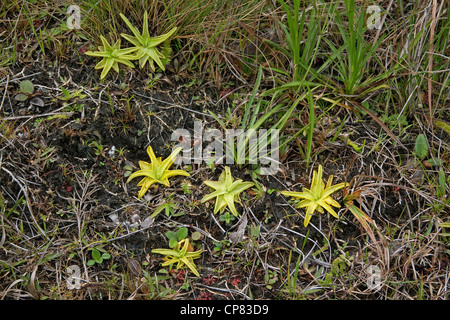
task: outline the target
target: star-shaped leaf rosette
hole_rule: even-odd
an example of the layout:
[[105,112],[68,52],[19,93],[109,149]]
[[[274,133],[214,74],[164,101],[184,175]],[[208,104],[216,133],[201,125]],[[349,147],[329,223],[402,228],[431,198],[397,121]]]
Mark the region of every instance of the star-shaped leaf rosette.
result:
[[305,228],[308,225],[312,216],[316,210],[324,214],[324,209],[336,218],[339,219],[338,215],[331,206],[340,208],[340,204],[334,200],[331,196],[336,191],[345,187],[347,183],[340,183],[332,186],[333,175],[329,176],[326,186],[322,179],[323,169],[321,165],[319,165],[318,170],[313,172],[313,177],[310,189],[302,188],[303,192],[298,192],[282,191],[281,194],[296,198],[304,199],[297,203],[295,207],[300,208],[307,207],[304,223]]
[[121,46],[120,39],[116,41],[114,45],[109,44],[105,37],[100,36],[103,46],[99,46],[98,49],[100,51],[88,51],[84,54],[91,56],[100,57],[104,58],[95,66],[95,69],[103,69],[100,78],[102,79],[106,77],[111,68],[118,72],[119,72],[119,63],[124,64],[134,69],[134,64],[129,60],[135,60],[135,55],[131,54],[137,50],[135,47],[122,49],[119,47]]
[[158,51],[156,47],[162,43],[168,40],[174,33],[177,29],[176,27],[172,28],[168,33],[158,36],[154,37],[150,37],[148,26],[148,15],[146,10],[143,17],[143,28],[142,35],[123,14],[120,14],[121,17],[127,25],[134,35],[134,37],[126,34],[121,34],[122,38],[123,37],[135,46],[136,51],[136,59],[139,59],[139,64],[142,69],[148,60],[151,69],[154,73],[155,69],[154,62],[164,71],[165,67],[161,60],[166,58],[162,53]]
[[163,266],[170,266],[176,263],[177,264],[176,268],[179,269],[185,265],[198,277],[200,276],[195,266],[194,259],[199,259],[203,250],[201,249],[194,251],[192,246],[189,242],[189,239],[183,239],[175,245],[174,249],[154,249],[150,252],[160,254],[165,256],[164,258],[165,262],[160,265]]
[[174,162],[178,153],[183,149],[180,147],[174,150],[169,157],[162,161],[161,157],[157,158],[156,157],[151,146],[148,146],[147,151],[151,161],[151,163],[143,161],[139,161],[140,170],[133,173],[128,177],[127,183],[136,177],[143,176],[145,177],[136,185],[142,187],[138,195],[139,200],[146,193],[150,186],[156,183],[162,184],[167,187],[171,187],[170,186],[169,178],[175,176],[179,175],[184,176],[190,176],[190,174],[183,170],[168,170]]
[[255,184],[252,182],[244,182],[240,179],[234,180],[231,174],[229,167],[225,167],[225,170],[221,174],[218,181],[212,181],[208,180],[204,182],[206,185],[216,190],[210,194],[205,196],[200,202],[203,203],[215,198],[216,198],[215,202],[214,215],[218,212],[223,213],[226,207],[228,207],[233,215],[237,217],[239,215],[234,203],[238,203],[242,205],[241,200],[240,202],[239,194],[248,188],[253,186]]

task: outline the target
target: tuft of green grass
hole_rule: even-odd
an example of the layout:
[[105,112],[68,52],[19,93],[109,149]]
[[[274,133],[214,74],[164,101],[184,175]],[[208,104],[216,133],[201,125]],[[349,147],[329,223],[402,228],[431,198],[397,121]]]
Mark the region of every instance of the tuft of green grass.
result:
[[359,11],[355,6],[355,0],[345,0],[345,12],[336,11],[336,26],[339,32],[341,45],[337,46],[333,39],[323,38],[333,54],[330,58],[334,62],[333,67],[336,71],[336,80],[343,84],[342,93],[352,96],[364,95],[371,92],[387,86],[383,82],[389,75],[388,71],[381,72],[371,77],[367,77],[367,72],[369,69],[369,61],[376,60],[375,53],[386,36],[381,36],[378,40],[374,39],[372,43],[365,41],[365,34],[368,30],[367,23],[367,17],[363,8],[359,8]]

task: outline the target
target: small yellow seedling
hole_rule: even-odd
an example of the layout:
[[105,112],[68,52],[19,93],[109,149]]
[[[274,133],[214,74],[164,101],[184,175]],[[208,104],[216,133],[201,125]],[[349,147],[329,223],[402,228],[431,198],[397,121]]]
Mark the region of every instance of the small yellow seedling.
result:
[[218,212],[223,213],[227,205],[233,215],[237,217],[239,215],[234,204],[235,202],[242,205],[241,200],[240,202],[239,194],[248,188],[255,184],[252,182],[244,182],[240,179],[234,180],[231,174],[229,167],[225,167],[225,169],[220,176],[218,181],[211,181],[208,180],[203,183],[216,190],[210,194],[205,196],[200,202],[203,203],[212,199],[216,198],[215,202],[214,215]]
[[114,45],[109,44],[105,37],[100,36],[103,46],[99,46],[98,51],[89,51],[85,52],[86,55],[103,58],[95,67],[95,69],[103,69],[100,78],[102,79],[106,77],[111,68],[118,72],[119,72],[119,63],[125,64],[131,68],[134,68],[134,64],[129,60],[135,60],[135,55],[131,54],[137,50],[137,48],[130,48],[120,49],[120,39],[116,41]]
[[189,244],[189,239],[185,238],[178,242],[173,249],[154,249],[150,252],[161,254],[165,256],[164,258],[165,262],[160,265],[163,266],[170,266],[177,263],[176,269],[180,269],[185,265],[199,278],[199,274],[196,268],[195,264],[193,260],[201,257],[202,249],[196,250],[198,251],[193,251],[193,247]]
[[143,17],[143,30],[141,34],[122,13],[120,15],[121,17],[135,36],[131,36],[126,34],[122,34],[120,35],[134,45],[137,51],[136,54],[136,59],[139,59],[139,64],[142,69],[148,60],[150,67],[152,71],[155,71],[154,61],[164,72],[165,67],[161,59],[167,58],[161,52],[157,50],[157,46],[166,41],[174,34],[177,29],[176,27],[172,28],[168,33],[158,36],[154,37],[150,37],[148,26],[148,15],[146,10]]
[[347,183],[341,183],[334,185],[332,185],[333,176],[331,174],[328,180],[326,186],[322,179],[323,168],[320,164],[318,170],[313,172],[313,177],[310,189],[302,188],[303,192],[296,192],[284,191],[280,193],[284,195],[304,200],[297,203],[295,207],[300,208],[307,207],[304,223],[305,228],[307,226],[315,210],[316,210],[323,214],[324,209],[336,218],[339,219],[338,215],[331,206],[340,208],[340,204],[334,200],[331,196],[336,191],[345,187]]
[[183,149],[180,147],[174,150],[170,156],[163,161],[162,162],[161,157],[157,158],[156,157],[151,146],[148,146],[147,151],[151,161],[151,163],[143,161],[139,161],[140,170],[133,173],[128,177],[127,183],[136,177],[141,176],[145,177],[136,185],[142,187],[138,195],[139,199],[145,194],[151,185],[158,183],[168,187],[170,187],[170,183],[168,179],[171,177],[179,175],[186,176],[190,176],[189,173],[183,170],[169,170],[170,166],[172,165],[175,160],[177,155]]

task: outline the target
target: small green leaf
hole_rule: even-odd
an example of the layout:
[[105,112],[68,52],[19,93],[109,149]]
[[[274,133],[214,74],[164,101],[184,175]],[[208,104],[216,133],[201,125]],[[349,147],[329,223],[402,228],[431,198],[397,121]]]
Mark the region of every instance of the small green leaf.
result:
[[132,172],[130,171],[125,171],[124,173],[124,177],[126,177],[130,176]]
[[174,239],[178,238],[177,237],[177,234],[175,232],[171,231],[167,231],[165,234],[165,235],[169,240]]
[[130,176],[133,170],[132,166],[128,164],[124,166],[125,173],[124,171],[124,177],[126,177]]
[[94,262],[100,263],[102,262],[102,258],[100,253],[97,249],[93,249],[91,255],[92,253],[92,258],[96,261]]
[[103,253],[101,257],[103,260],[107,260],[111,258],[111,255],[108,253]]
[[415,153],[418,158],[422,160],[424,158],[425,158],[428,153],[428,146],[426,137],[422,134],[419,134],[416,140],[415,147]]
[[63,87],[61,87],[61,90],[63,94],[65,97],[65,98],[69,98],[70,96],[70,94],[68,90]]
[[18,94],[13,98],[17,101],[25,101],[29,98],[28,97],[27,95],[23,93],[20,93]]
[[29,80],[25,80],[20,83],[20,91],[26,94],[30,94],[29,95],[33,94],[34,90],[34,86],[33,83]]
[[169,242],[169,246],[170,248],[174,248],[178,243],[177,239],[175,238],[171,238]]
[[95,261],[91,259],[92,260],[88,260],[86,264],[87,266],[91,266],[95,264]]
[[188,229],[186,228],[181,228],[177,231],[177,235],[178,241],[182,241],[181,240],[186,238],[188,234]]

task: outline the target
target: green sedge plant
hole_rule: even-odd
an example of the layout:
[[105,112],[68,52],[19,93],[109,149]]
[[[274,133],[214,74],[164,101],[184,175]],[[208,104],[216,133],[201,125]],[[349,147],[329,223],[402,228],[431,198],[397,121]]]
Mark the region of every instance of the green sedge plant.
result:
[[[319,15],[317,5],[314,0],[311,10],[300,10],[300,0],[294,0],[292,6],[282,0],[278,0],[285,13],[286,23],[278,21],[279,25],[283,31],[288,47],[285,48],[269,40],[266,41],[281,52],[287,57],[291,58],[293,70],[291,78],[292,83],[298,82],[304,80],[309,73],[316,79],[320,79],[320,73],[311,68],[313,62],[316,56],[321,40],[321,34],[320,25],[318,17]],[[303,37],[306,33],[306,39]],[[305,20],[308,16],[309,20]]]
[[[289,119],[293,114],[298,104],[302,100],[298,99],[290,106],[286,107],[286,103],[277,103],[278,97],[278,92],[274,93],[269,101],[264,98],[269,95],[264,92],[258,97],[259,89],[263,75],[263,71],[260,66],[256,81],[249,100],[243,107],[244,114],[236,125],[235,135],[228,136],[226,155],[234,160],[239,167],[247,163],[254,164],[255,173],[259,170],[256,159],[259,150],[260,161],[265,159],[261,159],[262,157],[273,158],[272,153],[283,149],[284,145],[296,137],[292,135],[288,138],[282,135],[284,129]],[[225,122],[212,112],[208,111],[224,130],[228,130],[229,122]],[[267,154],[261,154],[261,150],[267,150]]]
[[[343,83],[342,94],[360,96],[388,86],[384,82],[388,77],[392,71],[388,71],[380,72],[377,76],[365,79],[363,78],[367,73],[367,69],[372,58],[376,59],[375,52],[385,38],[385,35],[377,39],[375,38],[371,44],[365,41],[365,33],[369,27],[366,26],[367,18],[362,8],[362,13],[358,15],[355,6],[355,0],[345,0],[345,13],[336,13],[337,26],[344,45],[339,47],[335,46],[328,38],[323,38],[333,53],[327,62],[331,61],[335,61],[335,66],[337,73],[336,79]],[[348,18],[348,23],[344,22],[344,17]]]
[[331,197],[333,193],[343,188],[348,184],[344,183],[340,183],[332,186],[333,175],[330,175],[326,185],[324,183],[322,179],[323,169],[321,165],[319,165],[318,170],[313,172],[313,177],[310,189],[305,188],[300,192],[283,191],[280,193],[285,196],[303,199],[295,205],[298,208],[307,208],[304,223],[305,228],[308,225],[312,216],[316,210],[324,214],[324,209],[336,218],[339,219],[338,215],[331,206],[340,208],[340,204]]
[[190,174],[183,170],[168,170],[174,162],[177,155],[182,149],[181,147],[177,148],[172,152],[170,156],[163,161],[162,162],[161,157],[157,158],[156,157],[153,150],[151,146],[148,146],[147,151],[151,161],[151,163],[143,161],[139,161],[139,165],[141,169],[131,174],[128,178],[127,183],[133,179],[140,176],[145,177],[136,185],[142,187],[138,195],[139,199],[146,193],[150,186],[156,183],[162,184],[167,187],[170,187],[170,183],[168,179],[171,177],[180,175],[183,176],[190,176]]
[[[280,76],[285,76],[285,82],[271,89],[266,93],[290,91],[294,90],[298,92],[307,84],[312,87],[321,86],[330,87],[334,88],[336,85],[332,79],[324,76],[324,71],[330,64],[333,60],[324,56],[321,51],[324,34],[328,33],[330,25],[333,20],[338,2],[320,5],[315,1],[310,1],[308,8],[301,8],[301,0],[293,0],[292,4],[283,0],[278,0],[283,10],[283,18],[277,20],[285,39],[286,47],[266,39],[267,43],[280,52],[289,59],[288,63],[284,63],[281,69],[271,67],[271,70],[275,72]],[[315,68],[316,60],[326,58],[319,68]],[[290,66],[290,69],[284,71],[285,66]]]

